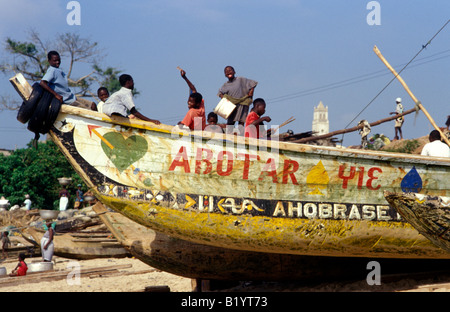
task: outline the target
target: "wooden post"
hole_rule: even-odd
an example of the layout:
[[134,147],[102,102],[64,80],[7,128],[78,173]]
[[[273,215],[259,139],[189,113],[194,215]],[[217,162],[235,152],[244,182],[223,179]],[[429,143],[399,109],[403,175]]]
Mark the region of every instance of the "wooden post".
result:
[[[363,128],[363,124],[359,126],[355,126],[355,127],[338,130],[322,135],[308,137],[292,141],[288,141],[286,142],[299,143],[303,143],[311,141],[313,141],[330,137],[341,134],[352,132],[359,130]],[[416,108],[413,108],[395,116],[393,116],[379,120],[375,122],[370,123],[370,127],[376,126],[380,124],[385,122],[394,120],[400,116],[404,116],[412,113],[416,111]]]
[[399,81],[416,104],[423,112],[435,129],[441,134],[441,138],[450,146],[450,142],[440,129],[436,124],[433,119],[421,103],[414,95],[404,81],[395,70],[387,61],[383,56],[377,46],[374,46],[374,52],[394,75]]

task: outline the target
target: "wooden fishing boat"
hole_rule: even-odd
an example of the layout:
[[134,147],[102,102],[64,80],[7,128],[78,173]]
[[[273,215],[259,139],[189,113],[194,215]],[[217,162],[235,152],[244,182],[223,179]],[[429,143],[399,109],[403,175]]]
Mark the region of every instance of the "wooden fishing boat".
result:
[[335,256],[437,258],[450,256],[431,244],[413,228],[402,220],[400,216],[384,199],[383,191],[422,190],[429,194],[449,196],[449,184],[450,160],[430,158],[412,155],[321,147],[270,141],[256,140],[206,133],[171,134],[172,127],[119,118],[111,118],[95,112],[63,105],[50,135],[101,202],[137,222],[159,232],[192,242],[220,247],[252,251],[321,256]]
[[385,196],[390,205],[396,209],[402,217],[406,220],[423,235],[436,245],[450,253],[450,197],[424,195],[415,193],[395,193],[385,192]]
[[306,145],[267,140],[261,140],[199,131],[181,132],[175,127],[116,117],[62,104],[60,109],[50,123],[45,117],[45,129],[50,128],[49,135],[101,202],[136,222],[166,235],[195,243],[217,247],[256,252],[320,256],[449,259],[450,255],[432,244],[401,217],[385,200],[383,191],[414,191],[431,195],[450,196],[450,160],[405,154]]

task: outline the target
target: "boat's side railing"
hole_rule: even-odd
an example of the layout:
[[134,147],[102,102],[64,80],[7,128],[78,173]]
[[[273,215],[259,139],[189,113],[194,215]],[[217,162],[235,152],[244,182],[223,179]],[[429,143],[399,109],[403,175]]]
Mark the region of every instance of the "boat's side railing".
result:
[[252,145],[257,147],[262,145],[268,149],[273,148],[288,152],[301,152],[314,154],[318,153],[332,156],[347,157],[353,158],[357,157],[383,161],[384,160],[393,160],[401,162],[418,163],[426,163],[430,165],[437,165],[450,166],[450,159],[407,154],[383,151],[376,151],[352,149],[324,146],[318,146],[279,141],[261,140],[228,134],[223,134],[204,131],[193,131],[185,130],[181,131],[178,127],[163,124],[157,125],[153,123],[136,119],[132,119],[116,116],[108,116],[105,114],[83,108],[66,105],[62,105],[60,113],[79,116],[103,122],[121,126],[170,134],[178,136],[195,137],[203,141],[214,140],[226,141],[244,146]]

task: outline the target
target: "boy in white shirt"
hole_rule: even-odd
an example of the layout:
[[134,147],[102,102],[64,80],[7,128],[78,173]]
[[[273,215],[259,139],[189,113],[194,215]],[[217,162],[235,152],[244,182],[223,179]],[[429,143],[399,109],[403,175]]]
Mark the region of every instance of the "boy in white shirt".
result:
[[97,111],[101,113],[103,113],[103,106],[105,102],[109,97],[109,91],[104,87],[100,87],[97,92],[97,95],[100,100],[100,101],[97,105]]
[[134,88],[134,82],[131,76],[127,74],[123,74],[119,77],[119,81],[122,87],[119,91],[115,92],[108,98],[104,104],[102,109],[105,114],[109,116],[113,116],[114,115],[124,117],[126,118],[128,115],[128,111],[137,118],[143,120],[155,123],[155,124],[159,125],[161,123],[157,120],[151,119],[143,115],[136,110],[135,105],[133,99],[132,91]]

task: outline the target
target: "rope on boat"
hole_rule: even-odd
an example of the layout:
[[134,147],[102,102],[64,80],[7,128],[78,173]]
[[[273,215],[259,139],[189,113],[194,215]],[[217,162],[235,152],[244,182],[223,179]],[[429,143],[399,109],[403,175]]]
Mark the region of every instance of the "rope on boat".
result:
[[[422,47],[410,61],[399,71],[397,75],[393,77],[375,96],[354,118],[348,123],[344,129],[348,129],[346,128],[351,125],[362,113],[363,112],[382,94],[393,81],[397,79],[397,76],[399,76],[410,64],[422,51],[426,49],[440,32],[450,23],[450,19],[446,21],[446,22],[432,37],[425,45],[422,45]],[[343,142],[345,133],[342,134],[341,144],[342,146]],[[417,107],[418,108],[417,102],[416,104],[416,117],[418,113]]]

